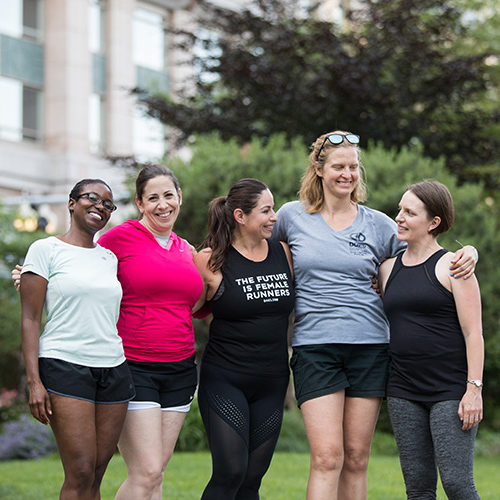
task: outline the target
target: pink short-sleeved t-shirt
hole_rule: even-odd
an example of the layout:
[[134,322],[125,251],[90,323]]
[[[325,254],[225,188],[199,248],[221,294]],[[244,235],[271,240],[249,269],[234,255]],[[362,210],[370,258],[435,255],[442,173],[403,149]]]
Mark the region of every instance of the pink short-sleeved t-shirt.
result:
[[172,232],[167,247],[163,248],[152,234],[138,220],[130,220],[111,229],[101,236],[98,243],[113,252],[118,259],[118,278],[123,288],[123,295],[117,327],[122,340],[126,358],[133,361],[152,362],[173,362],[185,359],[194,353],[194,336],[191,316],[192,308],[202,293],[202,280],[193,262],[192,252],[187,242]]

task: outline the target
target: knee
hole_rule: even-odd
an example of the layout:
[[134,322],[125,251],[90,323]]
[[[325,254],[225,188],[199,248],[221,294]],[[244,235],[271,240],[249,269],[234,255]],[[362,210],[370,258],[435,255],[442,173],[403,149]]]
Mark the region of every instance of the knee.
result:
[[343,468],[347,471],[353,473],[364,473],[368,470],[369,455],[369,451],[359,449],[351,447],[347,447],[344,451],[344,461]]
[[239,487],[245,479],[247,470],[243,464],[239,463],[233,463],[227,470],[225,475],[225,479],[228,485],[231,489]]
[[140,470],[136,470],[131,476],[130,478],[133,482],[141,487],[144,491],[148,491],[152,492],[153,490],[161,485],[163,479],[164,469],[153,465],[144,465]]
[[[242,481],[239,492],[240,494],[244,491],[251,491],[258,492],[262,481],[262,479],[267,470],[251,471],[249,470]],[[242,498],[246,498],[246,497],[242,495]]]
[[71,466],[72,467],[65,467],[65,483],[73,489],[81,492],[90,490],[94,485],[96,474],[95,464],[86,460],[81,460]]
[[150,490],[153,490],[159,486],[160,486],[163,480],[164,470],[163,468],[157,469],[159,468],[150,469],[145,471],[144,476],[144,483],[148,486]]
[[231,463],[226,464],[223,469],[216,468],[213,472],[212,481],[225,491],[236,492],[244,482],[247,472],[245,464],[244,464],[236,460]]
[[332,449],[324,449],[315,451],[311,451],[311,469],[316,472],[327,473],[341,470],[344,462],[344,455],[342,450],[337,448]]
[[441,482],[448,498],[452,500],[466,500],[479,498],[472,478],[468,478],[467,475],[457,475],[450,477],[441,475]]

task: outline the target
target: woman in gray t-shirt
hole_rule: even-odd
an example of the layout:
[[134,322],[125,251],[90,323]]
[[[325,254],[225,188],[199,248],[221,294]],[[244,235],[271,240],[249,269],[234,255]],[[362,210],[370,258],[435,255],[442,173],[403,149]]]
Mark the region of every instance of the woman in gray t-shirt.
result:
[[[296,395],[303,417],[311,452],[311,467],[307,490],[307,499],[337,498],[337,493],[343,491],[343,497],[362,499],[367,497],[367,469],[371,442],[387,380],[389,329],[380,298],[371,287],[371,281],[383,261],[399,252],[403,247],[396,237],[396,225],[386,215],[358,204],[365,200],[366,193],[360,159],[359,136],[348,132],[336,131],[319,137],[314,143],[300,191],[300,201],[285,204],[278,212],[279,221],[273,237],[288,243],[292,254],[296,285],[296,308],[291,366],[293,370]],[[474,270],[473,248],[458,253],[455,260],[455,277],[469,276]]]

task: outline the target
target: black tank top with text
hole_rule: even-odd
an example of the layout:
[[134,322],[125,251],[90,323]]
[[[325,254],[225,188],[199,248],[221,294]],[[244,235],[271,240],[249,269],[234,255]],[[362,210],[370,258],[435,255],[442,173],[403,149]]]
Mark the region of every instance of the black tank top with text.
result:
[[404,266],[401,254],[396,259],[394,266],[387,283],[383,301],[385,311],[390,323],[391,368],[387,390],[387,395],[412,400],[433,402],[454,399],[461,399],[466,389],[467,366],[465,342],[458,318],[453,294],[440,283],[435,274],[436,263],[447,251],[441,248],[423,263],[415,266]]
[[223,280],[214,298],[209,302],[213,316],[210,328],[209,340],[202,361],[225,368],[245,373],[267,375],[284,375],[288,373],[288,343],[287,339],[288,317],[294,306],[294,289],[286,255],[280,242],[268,241],[268,255],[264,261],[256,262],[247,259],[233,247],[229,249],[225,262],[222,267]]

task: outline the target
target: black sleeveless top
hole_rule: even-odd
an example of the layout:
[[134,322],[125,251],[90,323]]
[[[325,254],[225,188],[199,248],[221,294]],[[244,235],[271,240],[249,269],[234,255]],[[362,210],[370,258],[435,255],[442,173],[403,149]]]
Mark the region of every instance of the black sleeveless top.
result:
[[411,400],[432,402],[455,399],[461,399],[466,389],[467,366],[465,342],[458,318],[453,295],[440,283],[435,274],[436,263],[447,251],[441,248],[423,263],[415,266],[405,266],[402,262],[402,255],[398,256],[388,280],[383,301],[385,311],[390,323],[391,368],[387,390],[387,395]]
[[263,262],[255,262],[247,259],[231,246],[221,270],[223,279],[218,291],[210,302],[213,318],[210,328],[209,340],[202,361],[225,368],[245,373],[267,375],[288,375],[288,343],[287,339],[288,317],[294,306],[294,289],[286,255],[280,242],[268,241],[268,255]]

